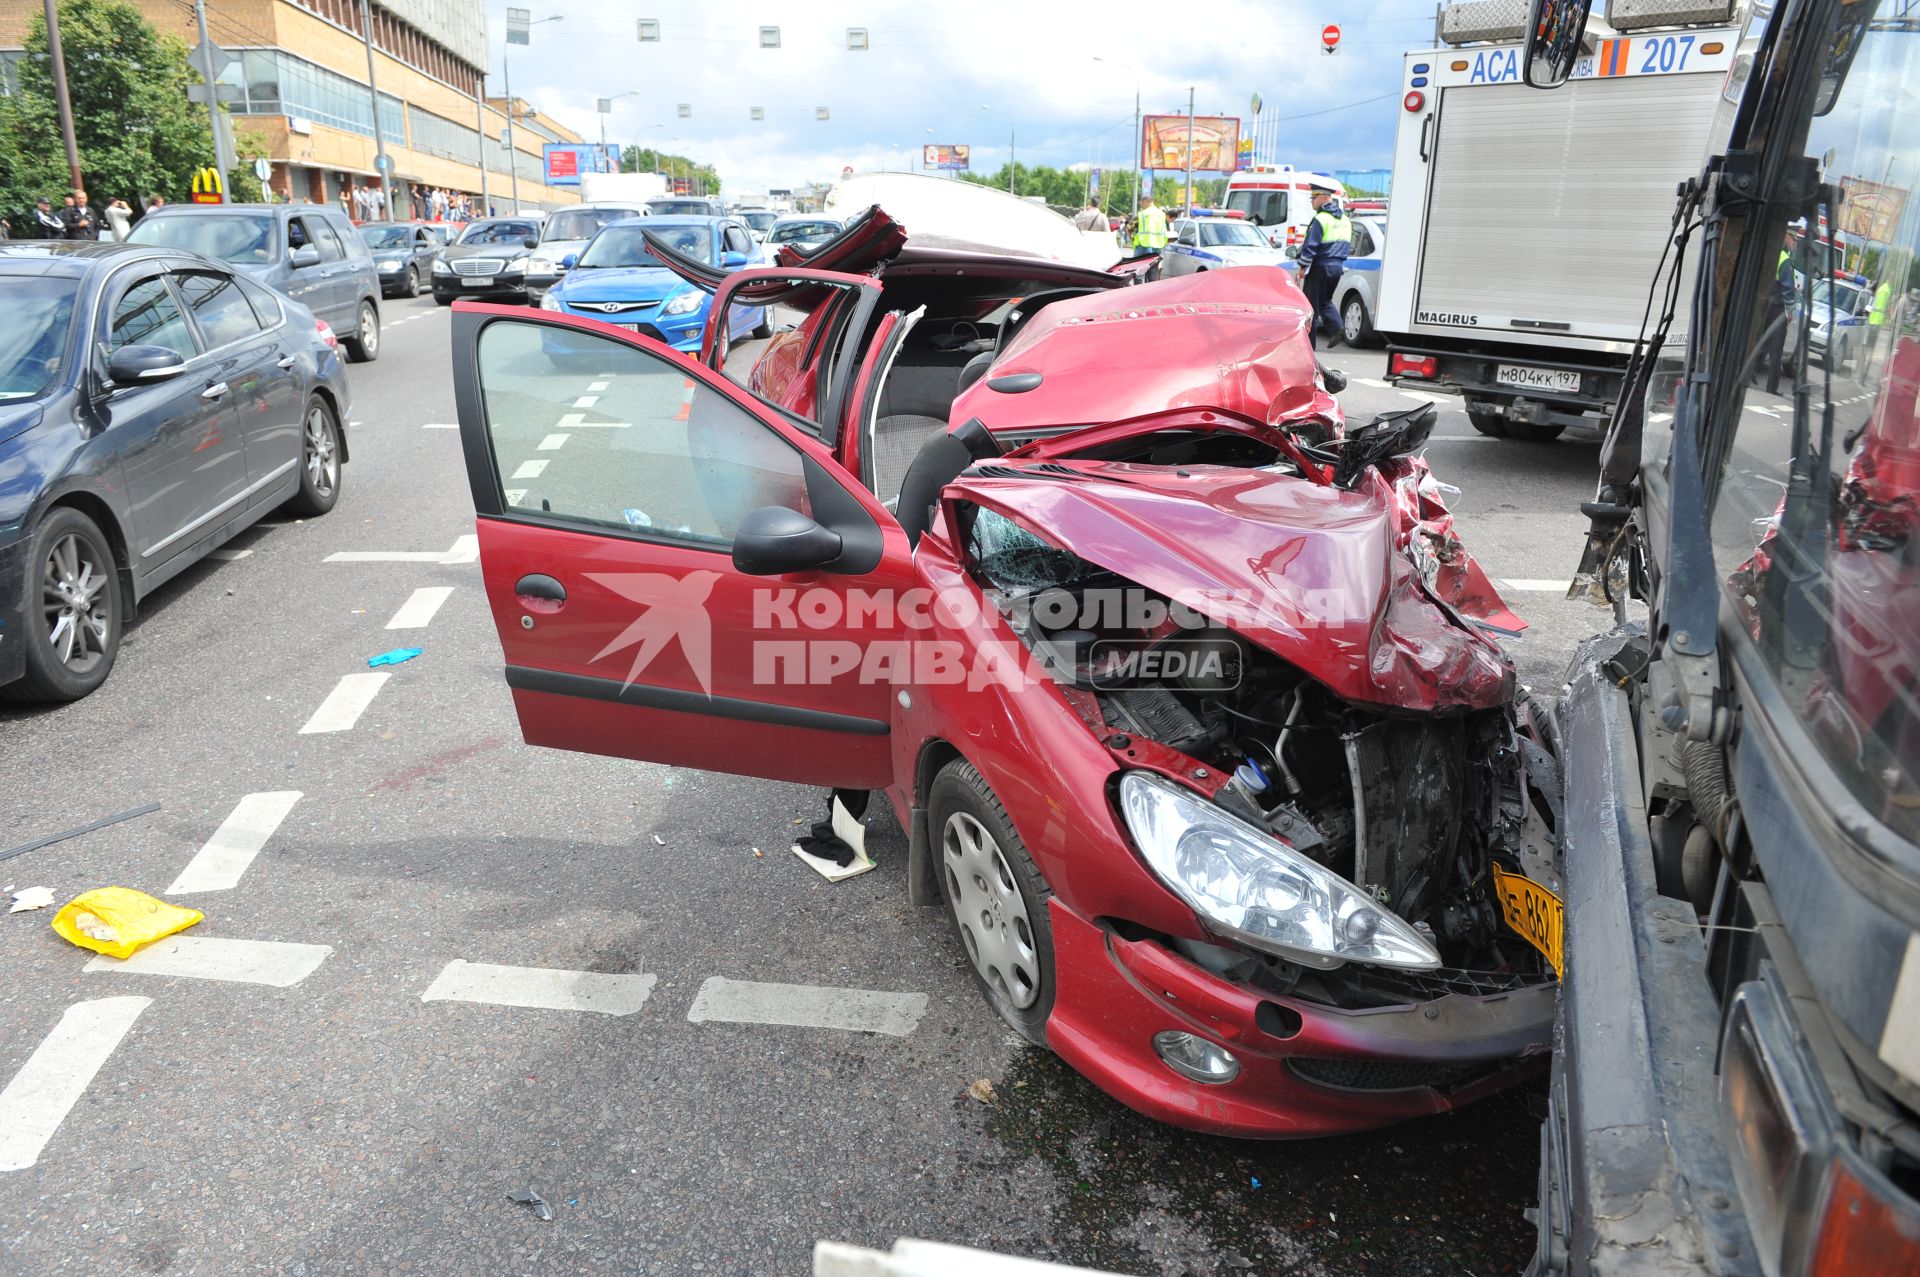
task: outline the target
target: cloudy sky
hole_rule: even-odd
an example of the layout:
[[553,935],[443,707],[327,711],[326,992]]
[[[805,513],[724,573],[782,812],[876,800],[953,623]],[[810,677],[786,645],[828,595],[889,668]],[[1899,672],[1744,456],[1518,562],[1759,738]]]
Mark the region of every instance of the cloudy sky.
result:
[[[1432,0],[1209,0],[1195,4],[1099,0],[978,0],[956,5],[888,0],[816,0],[802,5],[732,0],[527,0],[535,20],[559,13],[563,20],[532,27],[530,46],[511,46],[513,92],[594,139],[600,128],[594,98],[622,94],[607,120],[608,140],[661,146],[715,165],[733,190],[786,187],[855,170],[912,168],[924,143],[970,143],[975,170],[996,170],[1005,160],[1011,125],[1021,163],[1125,165],[1137,84],[1146,113],[1183,111],[1192,85],[1197,113],[1250,116],[1250,98],[1261,95],[1264,120],[1281,119],[1281,160],[1316,169],[1387,167],[1396,123],[1400,54],[1432,41]],[[506,6],[489,0],[490,92],[500,92]],[[1320,48],[1320,31],[1330,21],[1342,26],[1341,52],[1327,57]],[[636,18],[660,21],[660,43],[638,42]],[[870,31],[870,51],[846,51],[848,27]],[[781,27],[781,48],[758,48],[761,25]]]

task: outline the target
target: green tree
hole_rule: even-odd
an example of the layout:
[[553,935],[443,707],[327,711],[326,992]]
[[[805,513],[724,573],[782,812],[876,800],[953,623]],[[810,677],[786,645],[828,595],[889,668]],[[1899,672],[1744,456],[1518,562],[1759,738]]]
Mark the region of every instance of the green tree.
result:
[[265,188],[252,169],[255,158],[269,157],[269,141],[265,134],[243,123],[235,122],[233,129],[236,164],[227,176],[227,190],[229,199],[235,202],[266,202]]
[[[57,9],[84,182],[95,206],[119,196],[136,205],[146,194],[161,193],[174,200],[185,196],[194,170],[214,162],[206,107],[187,102],[187,87],[196,80],[183,41],[158,33],[134,7],[123,0],[62,0]],[[68,185],[44,19],[36,16],[29,27],[17,73],[19,93],[0,104],[0,197],[10,207],[30,207],[35,196],[63,191]]]
[[653,172],[675,177],[691,178],[695,185],[695,190],[708,195],[718,195],[721,190],[721,178],[712,166],[694,162],[691,157],[630,145],[623,149],[622,160],[623,171],[640,173]]

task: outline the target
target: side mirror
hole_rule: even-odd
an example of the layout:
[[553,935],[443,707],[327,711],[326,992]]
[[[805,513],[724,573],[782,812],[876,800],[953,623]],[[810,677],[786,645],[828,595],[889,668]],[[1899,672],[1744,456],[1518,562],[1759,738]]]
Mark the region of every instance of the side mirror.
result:
[[1291,260],[1296,260],[1299,256],[1300,250],[1298,245],[1290,244],[1285,247],[1285,256]]
[[769,506],[750,511],[742,520],[734,538],[732,560],[735,568],[746,574],[767,576],[819,568],[837,559],[842,552],[842,537],[805,515],[785,507]]
[[721,265],[727,269],[738,269],[746,266],[749,260],[748,255],[737,251],[729,251],[722,254]]
[[524,237],[521,242],[522,246],[530,251],[538,248],[539,241],[536,237]]
[[560,266],[562,270],[570,270],[578,264],[579,255],[574,253],[568,253],[561,259]]
[[1316,366],[1329,393],[1337,395],[1343,392],[1349,384],[1349,379],[1344,372],[1316,363]]
[[1583,40],[1592,0],[1531,0],[1522,60],[1525,83],[1531,87],[1546,89],[1559,87],[1569,79],[1583,48]]
[[167,347],[155,345],[129,344],[113,352],[108,361],[107,376],[115,386],[147,384],[168,380],[181,374],[185,368],[185,361],[179,352]]
[[289,264],[291,268],[298,269],[319,265],[321,257],[318,249],[311,245],[304,245],[291,250],[289,257]]

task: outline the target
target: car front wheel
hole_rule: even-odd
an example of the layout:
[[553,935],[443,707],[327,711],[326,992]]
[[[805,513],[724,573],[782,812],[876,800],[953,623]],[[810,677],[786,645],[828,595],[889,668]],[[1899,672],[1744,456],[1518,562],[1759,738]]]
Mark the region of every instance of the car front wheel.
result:
[[64,507],[57,509],[34,531],[27,560],[26,589],[25,675],[19,680],[0,689],[0,696],[19,701],[75,701],[103,684],[115,661],[121,635],[121,604],[115,562],[106,537],[92,520],[78,510]]
[[380,342],[379,313],[371,301],[362,301],[359,308],[357,325],[353,335],[341,338],[353,361],[362,363],[373,362],[378,356]]
[[1372,341],[1373,331],[1364,300],[1357,293],[1349,295],[1341,309],[1343,339],[1350,346],[1357,347]]
[[1005,1022],[1035,1044],[1045,1046],[1045,1027],[1055,996],[1054,961],[1048,906],[1051,891],[986,780],[965,760],[955,760],[940,771],[929,790],[929,818],[938,875],[953,925],[986,999]]
[[418,297],[420,290],[420,280],[417,266],[411,266],[408,271],[404,295],[409,298]]

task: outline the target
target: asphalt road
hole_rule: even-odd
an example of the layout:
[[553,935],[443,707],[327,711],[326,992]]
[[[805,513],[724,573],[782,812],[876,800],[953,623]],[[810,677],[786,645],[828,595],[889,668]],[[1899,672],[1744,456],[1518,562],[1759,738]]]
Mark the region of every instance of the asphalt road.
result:
[[[0,864],[0,884],[50,887],[57,902],[109,883],[165,894],[192,861],[201,890],[170,892],[208,917],[167,951],[170,973],[98,967],[50,931],[47,912],[0,915],[0,1082],[35,1057],[32,1115],[52,1130],[30,1166],[0,1171],[0,1268],[10,1272],[325,1273],[805,1273],[816,1237],[880,1245],[912,1235],[1146,1274],[1509,1274],[1529,1253],[1540,1098],[1523,1090],[1453,1115],[1351,1139],[1279,1145],[1200,1138],[1140,1120],[1002,1028],[975,992],[945,918],[905,902],[903,837],[884,813],[873,819],[877,872],[830,887],[784,850],[819,798],[799,787],[531,749],[520,743],[480,582],[448,373],[449,313],[426,300],[388,303],[381,361],[351,369],[354,424],[341,504],[326,518],[265,524],[149,600],[104,690],[70,708],[0,711],[0,849],[155,801],[161,811]],[[1534,627],[1512,648],[1524,679],[1551,694],[1574,643],[1608,619],[1556,594],[1575,563],[1597,449],[1590,437],[1537,446],[1482,439],[1449,399],[1428,455],[1457,496],[1460,531]],[[884,992],[868,1031],[728,1022],[718,980],[779,983],[774,999],[802,1009],[819,985]],[[478,964],[602,973],[586,1009],[498,1004],[556,996]],[[1343,400],[1355,420],[1410,401],[1381,383],[1381,355],[1340,351],[1330,361],[1356,378]],[[370,680],[367,657],[400,646],[423,654]],[[553,1207],[551,1223],[507,1195],[530,1186]],[[968,1098],[979,1078],[993,1080],[996,1104]]]

